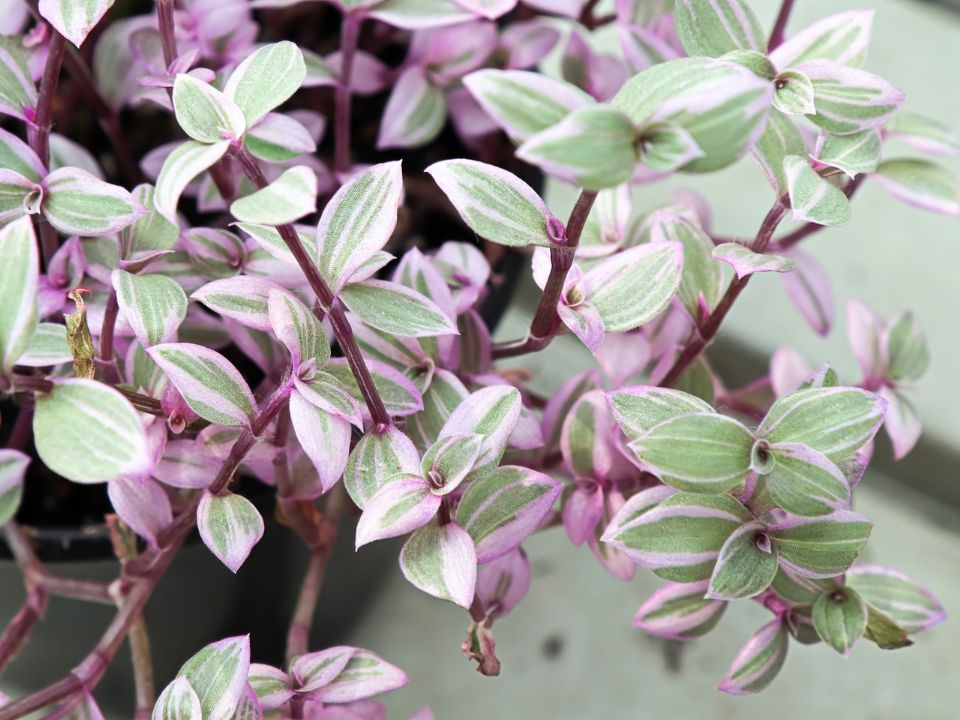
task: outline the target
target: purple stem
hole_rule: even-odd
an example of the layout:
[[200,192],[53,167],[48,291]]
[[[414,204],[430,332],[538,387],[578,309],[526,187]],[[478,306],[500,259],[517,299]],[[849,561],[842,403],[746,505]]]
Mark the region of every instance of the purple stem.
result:
[[[669,387],[675,384],[684,371],[694,362],[715,337],[723,321],[738,297],[750,280],[751,275],[732,280],[726,292],[713,312],[709,316],[704,323],[695,329],[695,336],[684,348],[670,369],[658,385],[664,387]],[[786,198],[779,198],[764,219],[750,249],[757,253],[765,252],[776,229],[785,216],[788,202]]]
[[341,60],[340,77],[335,90],[334,127],[335,146],[334,153],[334,169],[336,174],[346,174],[352,166],[351,155],[351,88],[354,58],[356,51],[362,17],[353,12],[348,11],[343,14],[341,33]]
[[551,269],[526,339],[494,345],[493,356],[496,359],[516,356],[541,350],[549,345],[559,329],[557,306],[562,294],[568,272],[572,266],[584,226],[597,196],[596,192],[583,190],[580,194],[572,211],[566,228],[564,245],[556,244],[550,249]]
[[[293,255],[318,299],[321,312],[329,317],[334,333],[355,378],[369,411],[375,427],[388,427],[391,423],[390,418],[355,339],[352,329],[346,317],[342,304],[329,287],[311,260],[292,225],[287,224],[277,226],[277,230]],[[230,151],[232,156],[237,159],[246,175],[258,190],[266,187],[268,182],[255,158],[243,146],[233,146]]]
[[773,51],[783,43],[785,35],[785,30],[794,4],[794,0],[783,0],[782,4],[769,38],[767,50],[769,52]]
[[177,42],[176,42],[174,18],[174,0],[157,0],[157,12],[158,22],[164,59],[166,66],[169,67],[178,56]]

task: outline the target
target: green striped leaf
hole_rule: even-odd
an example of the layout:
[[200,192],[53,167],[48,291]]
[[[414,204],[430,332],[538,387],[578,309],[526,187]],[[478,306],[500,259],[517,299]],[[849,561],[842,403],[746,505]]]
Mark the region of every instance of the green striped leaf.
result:
[[902,381],[913,381],[923,376],[929,367],[930,357],[929,351],[923,331],[912,312],[905,312],[893,319],[887,329],[885,338],[887,373],[891,379]]
[[255,544],[262,538],[264,530],[264,522],[256,507],[248,500],[242,496],[227,492],[221,495],[214,495],[209,492],[204,492],[197,511],[197,525],[200,536],[209,550],[235,574],[242,566]]
[[313,398],[308,399],[300,389],[305,386],[301,385],[290,397],[289,408],[292,426],[301,446],[314,465],[321,490],[314,493],[315,486],[311,486],[310,499],[330,490],[343,474],[348,458],[351,439],[351,426],[349,421],[325,408],[318,407]]
[[804,140],[790,118],[774,108],[770,113],[766,128],[758,140],[752,152],[754,158],[760,166],[763,173],[779,197],[788,192],[788,184],[783,161],[790,155],[804,156],[807,151]]
[[406,431],[417,447],[424,450],[432,444],[452,413],[470,393],[456,375],[447,370],[439,369],[435,373],[431,383],[423,393],[423,400],[419,411],[407,418]]
[[0,370],[9,372],[28,348],[37,328],[38,314],[39,253],[32,222],[29,217],[24,217],[0,229],[0,293]]
[[36,396],[33,432],[37,453],[46,466],[67,479],[84,484],[104,482],[125,475],[136,475],[149,471],[152,461],[140,417],[131,405],[117,390],[93,380],[72,378],[57,381],[51,393]]
[[784,159],[784,171],[793,219],[798,222],[810,222],[827,226],[845,225],[850,219],[849,199],[841,190],[817,173],[810,165],[805,157],[792,155]]
[[858,556],[867,541],[873,525],[869,518],[847,511],[841,510],[820,518],[790,518],[770,527],[769,535],[780,556],[781,564],[801,575],[817,579],[836,576],[844,573]]
[[300,87],[306,76],[306,65],[301,51],[295,43],[287,41],[262,46],[243,60],[230,75],[224,88],[224,94],[241,112],[249,129],[268,113],[289,99]]
[[472,73],[464,78],[464,85],[474,98],[488,114],[515,142],[520,143],[537,133],[557,124],[575,109],[594,104],[592,97],[572,84],[534,72],[486,69]]
[[585,274],[582,280],[586,296],[600,314],[606,332],[622,332],[641,326],[661,314],[669,305],[681,284],[683,261],[683,248],[678,242],[645,243],[620,252],[598,263]]
[[845,657],[852,651],[857,641],[862,637],[867,625],[867,609],[864,602],[855,590],[845,587],[820,594],[813,606],[813,620],[816,631],[826,644]]
[[406,337],[427,337],[459,334],[455,322],[432,301],[423,295],[400,284],[381,280],[368,280],[351,284],[343,288],[340,294],[344,304],[367,324],[386,333]]
[[658,173],[674,172],[684,167],[691,162],[703,156],[703,152],[689,133],[678,125],[668,122],[655,122],[647,125],[640,131],[637,141],[640,152],[640,159],[646,167]]
[[602,391],[594,390],[583,394],[570,409],[563,422],[560,443],[561,452],[565,463],[576,478],[591,478],[601,481],[607,476],[613,466],[619,450],[615,448],[611,439],[615,436],[614,422],[608,404]]
[[639,608],[632,623],[635,627],[651,635],[673,640],[686,640],[701,636],[713,629],[719,621],[727,607],[726,602],[705,597],[708,587],[707,580],[694,583],[669,583],[652,594]]
[[287,686],[296,688],[296,692],[307,693],[316,691],[330,684],[347,666],[350,660],[354,655],[357,649],[347,646],[337,646],[299,656],[290,663],[291,678],[285,678]]
[[838,466],[848,460],[872,438],[882,424],[885,402],[875,394],[854,387],[827,387],[800,390],[781,397],[772,406],[757,431],[757,437],[766,439],[770,443],[800,443],[820,452]]
[[456,520],[469,534],[476,546],[477,561],[483,563],[492,561],[515,549],[537,528],[550,512],[562,489],[562,484],[553,478],[533,470],[516,466],[502,466],[472,480],[462,498],[456,512]]
[[[653,508],[637,507],[636,502],[623,508],[628,511],[629,519],[618,515],[604,534],[602,540],[618,549],[635,562],[664,578],[678,582],[697,582],[710,578],[721,549],[733,532],[752,519],[748,510],[731,496],[724,494],[713,495],[684,493],[676,493],[668,497]],[[657,494],[649,494],[650,499],[656,499]]]
[[252,423],[256,410],[256,404],[252,393],[243,377],[229,361],[217,352],[205,347],[188,343],[157,344],[146,351],[164,372],[194,412],[211,423],[235,426],[248,426]]
[[400,567],[406,579],[417,588],[435,597],[455,603],[468,609],[473,600],[476,578],[477,557],[473,541],[468,533],[456,523],[450,523],[442,526],[429,525],[414,532],[403,546],[400,555]]
[[45,217],[62,235],[99,236],[117,232],[147,214],[147,210],[124,188],[106,183],[85,171],[74,168],[61,168],[48,175],[44,181],[45,190],[42,208]]
[[875,130],[867,130],[862,132],[848,135],[839,135],[827,134],[822,139],[817,159],[821,163],[840,170],[852,178],[861,173],[870,173],[877,169],[880,160],[882,149],[882,142],[879,132]]
[[574,183],[587,190],[598,190],[614,187],[628,180],[632,175],[638,158],[635,145],[637,134],[630,119],[617,109],[602,104],[576,109],[558,123],[529,137],[517,150],[517,157],[537,166],[552,175]]
[[19,507],[23,489],[23,481],[26,470],[31,461],[30,457],[19,451],[11,449],[0,449],[0,528],[14,517]]
[[245,137],[245,144],[253,155],[269,162],[286,162],[307,154],[316,153],[316,141],[312,132],[300,122],[292,117],[278,113],[268,113],[254,126],[249,129]]
[[906,203],[925,210],[955,217],[960,215],[960,185],[952,173],[941,165],[920,159],[892,159],[880,163],[875,174],[871,176],[896,198]]
[[701,55],[716,57],[735,50],[751,50],[763,53],[766,45],[763,29],[750,7],[741,0],[677,0],[674,10],[677,34],[685,50],[690,56]]
[[[458,24],[474,19],[473,15],[460,7],[456,3],[445,0],[383,0],[370,9],[370,16],[394,27],[406,30],[418,30]],[[356,7],[362,6],[363,0],[346,0],[345,5]]]
[[892,618],[902,629],[911,634],[928,629],[946,619],[946,612],[942,603],[928,590],[911,578],[895,570],[873,565],[854,567],[846,574],[846,586],[853,589],[872,606]]
[[53,323],[39,323],[29,345],[24,353],[17,361],[17,365],[32,367],[45,367],[63,364],[72,360],[72,354],[67,341],[66,326]]
[[329,683],[311,693],[311,699],[326,704],[349,703],[400,688],[409,683],[406,674],[401,670],[370,651],[362,649],[355,649],[343,670]]
[[828,60],[815,60],[796,67],[797,71],[804,73],[812,83],[816,108],[816,113],[809,116],[810,120],[827,131],[838,134],[848,134],[879,127],[889,120],[904,102],[905,94],[881,77]]
[[810,115],[816,113],[814,98],[814,87],[809,77],[797,70],[789,70],[779,73],[774,81],[775,87],[773,102],[776,109],[787,115]]
[[294,691],[290,688],[291,681],[287,674],[278,669],[268,665],[253,663],[250,668],[247,680],[263,710],[271,710],[283,706],[294,695]]
[[413,65],[402,73],[394,86],[384,112],[377,141],[377,149],[398,148],[416,148],[431,142],[442,130],[446,120],[447,105],[442,89],[430,82],[424,69]]
[[759,692],[768,686],[776,677],[784,663],[788,647],[788,634],[787,623],[779,617],[760,628],[739,651],[730,668],[727,675],[717,688],[723,692],[733,695],[749,695]]
[[750,150],[763,131],[772,103],[773,85],[743,66],[725,61],[701,57],[693,57],[670,61],[654,66],[629,79],[612,101],[613,106],[623,110],[638,127],[652,119],[671,122],[688,132],[704,155],[684,166],[683,170],[689,172],[711,172],[730,165]]
[[349,281],[350,276],[386,244],[394,230],[403,186],[400,162],[391,162],[372,166],[343,185],[325,206],[317,230],[319,254],[319,270],[334,292],[338,292]]
[[683,415],[714,412],[712,407],[698,397],[681,391],[653,386],[633,386],[618,389],[607,393],[607,400],[620,427],[630,440],[635,439],[666,420]]
[[749,430],[734,419],[713,413],[699,413],[672,418],[657,425],[631,442],[630,446],[643,465],[656,475],[666,484],[681,490],[704,493],[719,492],[736,487],[744,481],[750,469],[750,460],[753,437]]
[[192,180],[211,167],[225,155],[229,147],[229,141],[224,140],[210,144],[202,143],[190,140],[180,145],[171,152],[164,161],[157,179],[154,200],[156,210],[174,225],[178,226],[177,207],[183,191]]
[[394,477],[382,485],[366,504],[357,526],[355,541],[355,546],[358,550],[365,545],[374,541],[403,535],[422,527],[434,519],[442,502],[441,498],[432,491],[431,484],[418,474]]
[[353,502],[362,510],[370,499],[390,480],[400,475],[414,475],[420,473],[420,460],[418,452],[410,439],[393,424],[383,430],[373,427],[358,441],[350,454],[344,474],[344,485]]
[[40,0],[38,7],[40,14],[62,35],[79,48],[93,29],[114,3],[114,0]]
[[197,694],[201,707],[203,720],[230,720],[243,694],[250,665],[249,659],[250,653],[249,636],[239,636],[222,640],[208,645],[193,656],[181,667],[177,677],[186,679]]
[[716,262],[711,254],[714,246],[712,239],[695,223],[669,210],[661,210],[653,213],[649,220],[651,242],[668,242],[679,243],[682,247],[682,273],[677,295],[693,319],[699,317],[701,297],[710,309],[715,308],[723,292],[723,276],[722,267]]
[[187,679],[183,677],[178,677],[165,688],[158,698],[151,715],[151,720],[203,720],[201,704],[199,698]]
[[255,329],[268,332],[273,330],[269,313],[269,297],[271,293],[280,290],[279,286],[269,281],[249,276],[239,276],[212,281],[197,290],[190,296],[215,312]]
[[[15,37],[0,39],[0,114],[8,115],[21,120],[27,120],[25,110],[35,110],[37,103],[37,90],[27,63],[27,56],[21,40]],[[12,167],[4,162],[0,162],[0,167]]]
[[185,318],[187,309],[187,298],[182,288],[173,279],[160,275],[135,275],[119,269],[112,272],[112,281],[120,310],[139,341],[145,347],[176,340],[178,328]]
[[774,465],[766,474],[767,488],[773,501],[781,508],[792,514],[804,517],[826,515],[835,510],[849,507],[851,496],[849,484],[841,471],[824,455],[802,444],[782,443],[766,449]]
[[179,228],[157,210],[155,202],[155,190],[153,186],[144,184],[136,187],[132,192],[134,199],[146,209],[147,213],[132,224],[122,229],[119,234],[119,242],[122,256],[126,259],[134,258],[141,254],[173,249],[179,237]]
[[422,459],[420,469],[422,476],[430,481],[433,493],[437,495],[446,495],[455,490],[471,471],[481,448],[484,436],[474,433],[461,433],[446,436],[440,439],[426,451]]
[[278,178],[267,186],[233,202],[230,207],[231,214],[240,222],[274,226],[291,223],[304,216],[315,212],[318,187],[317,177],[314,171],[306,166],[297,166],[288,169]]
[[207,83],[182,73],[177,75],[174,83],[172,96],[177,122],[189,137],[201,143],[210,144],[242,137],[247,127],[243,112],[233,101]]
[[437,435],[437,439],[465,433],[478,434],[484,438],[474,465],[474,473],[478,476],[495,467],[503,456],[510,437],[520,418],[522,403],[520,391],[510,385],[494,385],[479,390],[464,398],[452,411]]
[[37,184],[15,171],[6,169],[0,169],[0,223],[5,224],[26,215],[36,214],[40,208],[39,204],[42,198],[42,190]]
[[278,288],[269,290],[268,299],[268,315],[272,331],[280,342],[286,347],[291,356],[293,369],[297,371],[303,362],[315,361],[317,368],[323,367],[330,356],[330,345],[319,319],[291,292]]
[[[423,409],[423,399],[419,391],[405,376],[384,363],[367,359],[367,366],[376,387],[390,415],[406,417]],[[333,359],[324,367],[324,371],[336,377],[340,385],[347,389],[354,398],[362,403],[364,398],[345,359]]]
[[936,155],[955,155],[960,154],[960,135],[952,128],[938,121],[916,113],[903,111],[898,113],[884,129],[886,137],[899,139],[919,151]]
[[739,279],[758,272],[776,272],[781,273],[790,272],[796,269],[796,263],[786,256],[754,252],[748,248],[738,243],[724,243],[713,248],[712,257],[731,266]]
[[479,236],[502,245],[521,247],[530,245],[551,246],[559,224],[538,194],[522,180],[506,170],[473,160],[446,160],[431,165],[427,170],[456,209],[466,224]]
[[784,69],[814,60],[830,60],[856,67],[861,65],[866,55],[872,29],[873,10],[858,11],[840,13],[821,19],[792,36],[770,53],[770,59],[779,68]]
[[711,576],[707,598],[719,600],[730,600],[755,596],[767,589],[773,580],[778,568],[778,556],[765,534],[765,526],[758,522],[751,522],[740,527],[731,534],[720,550],[716,565]]

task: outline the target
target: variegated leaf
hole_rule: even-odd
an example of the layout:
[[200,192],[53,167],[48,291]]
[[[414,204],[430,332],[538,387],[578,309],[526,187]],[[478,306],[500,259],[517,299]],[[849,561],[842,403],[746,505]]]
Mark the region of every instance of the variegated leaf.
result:
[[[415,385],[402,374],[384,363],[367,359],[367,366],[379,394],[391,416],[404,417],[414,414],[423,409],[424,405],[423,397]],[[364,398],[345,359],[333,359],[325,366],[324,371],[336,377],[340,384],[349,391],[352,396],[362,403]],[[366,406],[361,409],[366,414]]]
[[719,492],[736,487],[744,481],[750,469],[750,456],[753,438],[749,430],[734,419],[713,413],[685,414],[666,420],[632,441],[630,445],[641,463],[668,485],[689,492]]
[[40,0],[38,7],[40,15],[47,21],[62,35],[79,48],[90,33],[114,3],[114,0]]
[[791,518],[770,526],[769,535],[775,548],[779,553],[781,565],[801,575],[815,579],[833,577],[844,573],[856,559],[867,541],[873,524],[867,517],[843,510],[817,518]]
[[294,42],[283,41],[263,46],[245,58],[230,75],[224,88],[224,95],[241,111],[247,128],[252,127],[268,113],[289,99],[300,87],[306,76],[306,67],[302,52]]
[[470,534],[456,523],[450,523],[442,526],[430,525],[422,527],[412,534],[403,547],[400,554],[400,567],[406,579],[417,588],[435,597],[455,603],[465,608],[471,605],[474,595],[478,559],[474,544]]
[[389,162],[372,166],[343,185],[325,206],[317,230],[319,254],[319,270],[336,294],[349,280],[351,275],[385,245],[394,230],[403,187],[400,162]]
[[774,82],[776,88],[773,99],[773,104],[776,109],[787,115],[811,115],[816,113],[814,86],[809,77],[797,70],[787,70],[778,74]]
[[789,443],[770,446],[766,451],[772,460],[772,468],[764,472],[770,496],[779,507],[795,515],[807,517],[825,515],[835,510],[849,508],[851,494],[848,482],[837,466],[822,454],[802,444]]
[[298,391],[291,395],[289,408],[292,424],[297,438],[304,451],[313,463],[318,473],[323,492],[327,492],[341,477],[345,468],[350,449],[351,427],[350,422],[311,403]]
[[821,594],[813,605],[813,621],[817,632],[826,644],[842,655],[848,656],[866,629],[868,616],[866,605],[857,592],[849,587],[845,587]]
[[793,218],[797,222],[806,221],[828,226],[845,225],[850,219],[849,199],[840,189],[818,174],[810,165],[805,157],[797,156],[789,156],[784,159],[784,170]]
[[790,258],[780,255],[753,252],[747,247],[738,243],[724,243],[715,247],[712,252],[713,258],[732,267],[738,278],[742,278],[758,272],[772,272],[783,273],[790,272],[796,269],[796,263]]
[[44,181],[44,197],[42,207],[45,218],[63,235],[97,236],[117,232],[147,214],[147,210],[124,188],[106,183],[85,171],[74,168],[62,168],[48,175]]
[[344,476],[344,485],[353,502],[362,510],[374,495],[388,482],[400,475],[417,475],[420,471],[420,460],[418,452],[410,439],[393,424],[386,429],[372,428],[358,441],[350,454]]
[[128,401],[116,389],[92,380],[72,378],[58,380],[50,393],[36,396],[33,431],[37,453],[46,466],[67,479],[80,483],[99,483],[125,475],[136,475],[147,471],[153,462],[140,417]]
[[202,709],[198,695],[185,677],[176,677],[163,691],[158,698],[151,715],[151,720],[203,720]]
[[672,640],[686,640],[701,636],[713,629],[719,621],[727,607],[726,602],[705,597],[710,581],[702,581],[693,583],[669,583],[655,592],[640,606],[633,620],[633,626],[648,634]]
[[311,131],[295,118],[281,113],[269,113],[249,129],[245,137],[245,144],[253,155],[269,162],[286,162],[307,154],[315,153],[317,143]]
[[602,318],[606,332],[622,332],[641,326],[656,317],[666,309],[680,286],[683,264],[683,246],[674,242],[648,243],[622,251],[598,263],[583,276],[583,283],[587,298],[596,308]]
[[637,134],[630,119],[617,109],[603,104],[576,109],[558,123],[529,137],[517,150],[517,157],[537,166],[549,174],[574,183],[588,190],[599,190],[616,186],[628,180],[632,176],[637,160],[636,144]]
[[664,497],[668,491],[658,488],[656,493],[646,491],[637,496],[637,500],[624,506],[604,533],[602,540],[619,550],[639,565],[650,569],[663,578],[679,582],[695,582],[709,579],[721,548],[736,529],[752,519],[749,511],[735,499],[725,494],[718,495],[677,493]]
[[720,691],[733,695],[749,695],[759,692],[768,686],[776,677],[784,663],[788,647],[788,633],[786,621],[779,617],[762,626],[739,651],[723,681],[717,686]]
[[225,639],[208,645],[193,656],[181,667],[177,677],[186,679],[197,694],[201,707],[203,720],[231,720],[235,709],[243,694],[250,665],[249,659],[250,653],[249,636],[238,636]]
[[133,330],[141,344],[145,347],[177,340],[177,330],[186,317],[187,299],[183,290],[173,279],[160,275],[135,275],[119,269],[113,272],[112,279],[121,313]]
[[441,335],[454,335],[458,333],[455,322],[432,301],[420,293],[397,283],[372,279],[350,284],[343,288],[340,295],[345,305],[371,327],[390,334],[406,337],[431,337]]
[[485,437],[475,433],[459,433],[446,436],[440,439],[425,452],[420,467],[421,475],[430,481],[432,493],[442,496],[454,491],[467,476],[473,468]]
[[827,131],[837,134],[849,134],[879,127],[892,117],[903,103],[905,94],[881,77],[828,60],[814,60],[794,68],[810,78],[813,88],[816,114],[810,115],[810,120]]
[[854,589],[870,604],[889,616],[908,633],[916,633],[927,629],[944,621],[947,616],[943,604],[928,590],[911,578],[895,570],[875,565],[865,565],[850,569],[845,577],[847,586]]
[[474,15],[450,0],[383,0],[370,9],[370,16],[394,27],[406,30],[421,30],[459,24],[473,19]]
[[17,450],[11,449],[0,449],[0,526],[4,525],[14,517],[19,507],[23,489],[23,481],[26,470],[31,461],[30,457]]
[[29,217],[24,217],[0,228],[0,330],[0,371],[9,371],[27,350],[36,331],[38,322],[39,252],[32,222]]
[[495,467],[501,459],[520,416],[522,402],[520,393],[516,388],[506,385],[493,385],[479,390],[469,395],[452,411],[440,430],[437,439],[465,433],[478,434],[484,438],[474,462],[473,471],[478,476]]
[[308,166],[296,166],[286,170],[282,175],[267,186],[233,202],[230,207],[231,214],[240,222],[273,226],[291,223],[316,211],[318,184],[316,173]]
[[252,688],[262,709],[271,710],[283,706],[295,694],[290,686],[291,682],[287,674],[278,669],[268,665],[253,663],[250,667],[247,681]]
[[882,140],[877,130],[867,130],[862,132],[849,135],[839,135],[827,134],[822,139],[817,158],[819,162],[842,171],[848,176],[852,178],[861,173],[870,173],[876,170],[881,157],[882,147]]
[[280,290],[279,286],[267,280],[246,276],[238,276],[213,281],[196,290],[191,296],[192,300],[197,300],[211,310],[239,322],[248,327],[269,332],[273,331],[269,311],[269,298],[271,293]]
[[247,127],[243,112],[234,102],[212,86],[190,75],[181,73],[175,79],[172,96],[177,122],[186,134],[192,139],[205,144],[210,144],[242,137]]
[[263,537],[264,525],[262,517],[253,504],[243,496],[227,492],[217,497],[206,490],[201,498],[197,513],[197,527],[203,542],[217,558],[235,574],[245,561],[254,546]]
[[757,437],[766,439],[770,443],[802,443],[823,454],[835,464],[841,465],[873,437],[883,421],[885,402],[875,394],[853,387],[828,387],[800,390],[778,399],[770,409],[757,431]]
[[194,178],[211,167],[223,157],[229,148],[229,140],[207,144],[191,140],[176,147],[165,159],[157,179],[154,200],[156,210],[174,225],[179,226],[177,211],[178,204],[183,191]]
[[788,39],[770,53],[770,60],[781,70],[814,60],[829,60],[855,67],[861,65],[866,55],[871,33],[874,12],[870,10],[862,11],[858,10],[839,13],[819,20]]
[[872,177],[897,199],[924,210],[954,217],[960,216],[960,184],[951,172],[942,166],[925,160],[917,159],[892,159],[880,163]]
[[641,129],[636,140],[640,153],[640,159],[646,167],[658,173],[672,172],[681,169],[691,162],[703,156],[703,152],[689,132],[672,122],[653,122]]
[[395,477],[385,483],[367,502],[357,526],[355,545],[357,549],[373,541],[403,535],[422,527],[433,519],[442,501],[441,497],[431,491],[431,485],[418,474]]
[[635,439],[666,420],[683,415],[715,412],[710,405],[696,396],[677,390],[652,386],[632,386],[618,389],[607,393],[607,400],[620,427],[629,439]]
[[531,136],[558,123],[574,110],[595,103],[592,97],[572,84],[537,73],[515,70],[503,70],[485,69],[470,74],[464,80],[464,84],[473,97],[503,130],[518,144]]
[[716,565],[711,576],[707,598],[718,600],[731,600],[755,596],[767,589],[777,573],[778,565],[778,557],[764,533],[766,527],[760,522],[750,522],[735,530],[726,541],[720,551]]
[[327,685],[313,692],[311,697],[323,703],[337,704],[350,703],[375,695],[395,690],[406,685],[408,681],[406,674],[399,668],[387,662],[377,655],[365,649],[356,649],[342,671]]
[[256,410],[256,403],[248,385],[237,369],[225,358],[214,350],[198,345],[187,343],[157,344],[146,351],[167,376],[193,411],[211,423],[238,426],[248,426],[252,423]]
[[677,0],[674,11],[677,33],[684,48],[690,56],[701,55],[716,57],[735,50],[750,50],[762,52],[766,44],[763,29],[750,7],[744,0]]
[[290,663],[290,672],[292,677],[287,680],[297,692],[306,693],[314,692],[328,686],[346,667],[350,660],[356,654],[356,648],[348,646],[335,646],[319,651],[299,656]]
[[911,112],[903,111],[898,113],[884,129],[886,137],[900,140],[919,151],[935,155],[955,155],[960,154],[960,137],[954,129],[934,119]]
[[[28,56],[21,40],[16,37],[0,38],[0,113],[22,120],[27,120],[27,112],[35,112],[38,98],[37,90],[28,65]],[[0,161],[0,167],[10,167],[7,163]]]
[[384,112],[377,141],[377,149],[396,148],[415,148],[431,142],[442,130],[446,119],[447,108],[443,91],[429,80],[425,71],[417,66],[412,66],[402,73],[394,86]]
[[651,242],[670,242],[679,243],[682,247],[682,274],[677,294],[691,317],[698,318],[703,300],[711,310],[718,303],[723,292],[723,276],[722,267],[710,256],[714,246],[712,239],[696,223],[670,210],[661,210],[653,213],[649,219],[650,237]]
[[550,512],[562,489],[561,482],[539,472],[516,466],[503,466],[472,480],[457,509],[456,520],[469,534],[476,546],[477,561],[483,563],[496,559],[515,549],[537,528]]
[[752,151],[753,156],[760,166],[766,178],[779,197],[788,192],[787,178],[784,169],[784,159],[792,155],[804,156],[807,151],[803,138],[790,118],[774,108],[770,113],[767,125]]
[[329,342],[321,324],[314,314],[294,295],[286,290],[272,289],[268,295],[268,314],[272,331],[290,353],[295,372],[303,362],[314,361],[317,367],[322,367],[330,357],[330,349]]
[[521,247],[529,245],[549,246],[561,237],[562,225],[550,212],[543,200],[529,185],[511,173],[498,167],[471,160],[444,160],[430,166],[427,170],[456,209],[466,224],[479,236],[502,245]]

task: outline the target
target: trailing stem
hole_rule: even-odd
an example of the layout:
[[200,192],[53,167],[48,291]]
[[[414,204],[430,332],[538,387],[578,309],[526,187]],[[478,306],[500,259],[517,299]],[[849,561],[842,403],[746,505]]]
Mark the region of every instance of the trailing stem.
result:
[[354,12],[346,11],[342,17],[341,38],[341,60],[340,75],[335,91],[334,126],[334,171],[338,174],[348,173],[352,164],[351,155],[351,114],[352,92],[351,87],[354,61],[362,18]]
[[551,269],[526,339],[495,345],[492,356],[496,359],[516,356],[541,350],[548,346],[557,333],[560,324],[557,314],[557,306],[561,298],[567,275],[573,264],[584,226],[597,196],[596,192],[582,190],[572,211],[567,225],[563,244],[558,243],[550,248]]

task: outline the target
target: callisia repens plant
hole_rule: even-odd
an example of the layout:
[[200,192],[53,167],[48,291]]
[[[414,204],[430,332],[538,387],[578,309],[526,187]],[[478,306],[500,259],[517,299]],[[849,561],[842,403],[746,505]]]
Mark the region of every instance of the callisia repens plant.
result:
[[[402,657],[381,658],[373,649],[307,646],[314,607],[339,522],[356,517],[355,548],[400,536],[399,569],[427,603],[446,601],[463,607],[469,627],[463,651],[487,675],[501,672],[492,634],[527,593],[532,578],[524,540],[560,525],[574,547],[586,545],[615,581],[631,581],[639,565],[665,581],[638,609],[633,626],[658,637],[687,641],[710,632],[734,601],[759,603],[770,615],[717,676],[725,693],[756,694],[776,679],[794,642],[848,655],[861,640],[896,649],[945,618],[940,601],[901,570],[857,563],[873,527],[853,501],[882,427],[898,459],[911,451],[921,432],[910,389],[929,364],[923,331],[909,311],[886,319],[853,299],[847,306],[850,347],[863,377],[845,377],[784,347],[773,356],[767,376],[733,390],[712,369],[706,351],[755,273],[779,273],[796,309],[817,334],[831,332],[834,303],[823,265],[800,248],[805,237],[850,220],[851,200],[863,182],[877,182],[894,197],[930,212],[960,215],[960,188],[932,157],[960,152],[959,138],[940,123],[904,108],[905,93],[866,68],[873,12],[843,11],[787,33],[792,0],[785,0],[769,34],[745,0],[393,0],[157,0],[156,5],[98,0],[7,0],[0,22],[0,383],[10,446],[0,451],[0,524],[23,573],[28,598],[0,637],[0,669],[27,641],[51,595],[115,603],[117,614],[72,673],[20,698],[0,696],[0,720],[20,718],[45,708],[56,717],[98,718],[96,685],[129,637],[137,683],[137,719],[382,718],[386,709],[374,696],[406,685]],[[282,667],[256,664],[246,635],[199,646],[170,684],[152,690],[142,611],[193,528],[227,573],[238,573],[263,536],[265,492],[283,523],[300,535],[312,553]],[[69,481],[103,488],[120,574],[110,585],[64,578],[43,565],[16,514],[32,471],[41,466]],[[771,186],[770,210],[740,236],[717,235],[706,199],[686,191],[659,208],[635,203],[633,190],[674,175],[717,173],[748,156]],[[493,343],[485,304],[511,292],[499,263],[517,257],[541,291],[526,337]],[[593,368],[569,376],[548,399],[534,393],[541,351],[568,332],[593,353]],[[417,212],[436,207],[460,233],[426,243]],[[578,188],[570,214],[542,199],[543,177]],[[884,158],[886,141],[896,138],[922,155]],[[70,121],[82,109],[100,122],[87,127]]]

